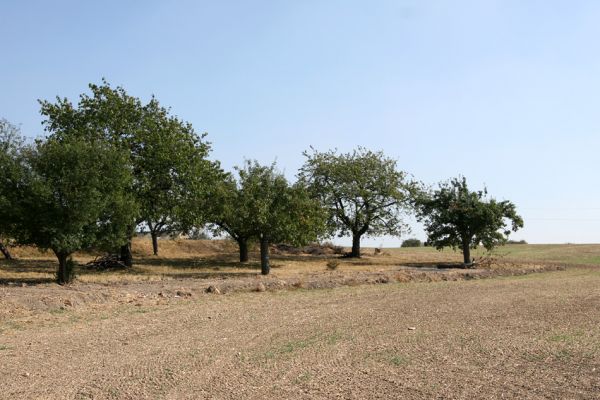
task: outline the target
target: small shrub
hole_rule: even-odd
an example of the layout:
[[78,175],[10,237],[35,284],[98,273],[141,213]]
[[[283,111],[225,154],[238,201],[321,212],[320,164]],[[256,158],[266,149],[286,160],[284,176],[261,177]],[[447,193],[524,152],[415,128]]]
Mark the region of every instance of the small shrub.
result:
[[411,247],[420,247],[423,245],[421,241],[418,239],[414,238],[411,238],[404,240],[401,245],[402,248]]
[[510,244],[519,244],[524,245],[528,244],[527,241],[523,240],[518,240],[520,241],[514,240],[509,240],[505,243]]
[[326,266],[327,264],[327,269],[332,271],[337,269],[337,268],[339,265],[339,261],[337,260],[328,260]]

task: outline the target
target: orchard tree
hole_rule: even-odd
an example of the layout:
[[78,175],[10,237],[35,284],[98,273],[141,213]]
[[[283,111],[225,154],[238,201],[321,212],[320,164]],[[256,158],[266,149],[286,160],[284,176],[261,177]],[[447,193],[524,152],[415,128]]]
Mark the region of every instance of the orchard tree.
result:
[[381,152],[374,152],[360,147],[351,152],[339,154],[335,151],[319,152],[311,148],[312,152],[304,152],[306,160],[299,174],[300,180],[308,186],[313,196],[317,197],[328,211],[328,227],[331,235],[336,233],[340,236],[352,235],[352,246],[351,257],[360,257],[360,241],[363,236],[393,235],[398,236],[408,229],[401,219],[402,215],[409,207],[411,193],[416,184],[408,181],[405,173],[397,169],[396,161],[387,157]]
[[206,159],[210,150],[209,144],[201,140],[203,136],[196,135],[191,125],[167,114],[167,110],[159,106],[157,102],[151,101],[146,107],[143,122],[145,127],[135,139],[136,143],[132,156],[134,176],[133,190],[140,205],[141,214],[136,222],[145,224],[151,235],[154,254],[158,254],[158,236],[188,231],[195,226],[203,224],[208,218],[207,211],[210,193],[214,190],[214,186],[223,174],[218,163]]
[[16,215],[14,206],[19,200],[16,196],[16,191],[22,178],[21,153],[23,148],[24,140],[20,133],[20,129],[5,119],[0,119],[0,251],[6,259],[13,259],[7,246],[8,238],[13,227]]
[[55,102],[41,101],[41,113],[45,118],[44,123],[46,130],[59,138],[80,137],[87,140],[100,139],[107,141],[129,153],[128,166],[133,171],[133,179],[128,188],[135,196],[140,212],[127,224],[130,236],[121,249],[121,260],[131,266],[131,238],[136,226],[142,226],[150,231],[154,253],[158,253],[158,236],[187,230],[193,226],[201,225],[205,218],[204,207],[208,201],[207,190],[219,174],[220,168],[218,163],[207,160],[211,145],[204,140],[205,135],[198,135],[190,124],[170,115],[170,110],[161,106],[154,96],[145,104],[139,99],[130,95],[121,87],[112,88],[104,79],[100,85],[90,84],[91,95],[82,94],[76,107],[67,99],[57,98]]
[[262,166],[257,163],[247,161],[243,168],[238,168],[240,193],[244,203],[244,212],[252,218],[248,220],[248,227],[253,236],[259,240],[260,244],[261,266],[261,273],[265,275],[270,273],[269,252],[269,244],[284,242],[295,245],[302,245],[315,240],[324,232],[325,224],[325,215],[319,203],[310,197],[306,188],[299,183],[291,186],[283,175],[277,171],[274,164],[270,166]]
[[253,217],[250,212],[247,202],[248,198],[243,196],[241,189],[235,179],[230,175],[226,175],[215,187],[211,199],[211,215],[210,220],[213,226],[212,232],[217,235],[225,232],[238,244],[239,250],[239,261],[243,263],[249,261],[248,250],[248,243],[253,235]]
[[465,265],[472,265],[472,260],[470,254],[470,250],[482,245],[488,250],[505,243],[510,233],[514,232],[523,227],[523,219],[517,214],[515,205],[509,201],[499,201],[487,198],[487,190],[477,191],[469,191],[465,177],[459,177],[439,185],[439,189],[430,194],[424,193],[416,199],[419,221],[424,222],[428,238],[428,243],[440,250],[445,247],[461,248]]
[[80,250],[95,248],[110,248],[123,242],[128,236],[127,224],[137,213],[136,204],[129,189],[132,179],[126,154],[109,143],[100,140],[89,141],[78,138],[59,140],[51,137],[46,141],[38,141],[35,146],[26,151],[23,178],[16,192],[20,202],[16,205],[16,222],[12,233],[19,243],[52,250],[58,259],[57,282],[63,284],[71,282],[74,277],[72,254]]

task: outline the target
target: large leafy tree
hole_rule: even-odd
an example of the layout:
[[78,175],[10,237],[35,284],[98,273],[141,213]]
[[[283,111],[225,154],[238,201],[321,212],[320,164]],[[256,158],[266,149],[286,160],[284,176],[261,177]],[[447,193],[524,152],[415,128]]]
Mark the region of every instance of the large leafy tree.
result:
[[207,159],[210,148],[208,143],[202,141],[202,136],[196,135],[190,124],[183,123],[176,118],[167,115],[167,111],[152,100],[146,107],[146,113],[144,119],[144,128],[136,140],[133,154],[134,180],[133,188],[140,205],[141,214],[136,222],[145,224],[149,231],[152,239],[154,254],[158,254],[158,237],[162,235],[189,231],[192,227],[202,224],[208,217],[208,203],[214,186],[222,174],[219,164]]
[[[133,180],[129,188],[135,196],[140,212],[128,225],[131,235],[137,225],[148,229],[152,238],[154,253],[158,253],[158,236],[181,231],[201,224],[206,215],[204,211],[208,198],[208,189],[219,174],[220,168],[218,164],[207,159],[210,149],[209,143],[204,140],[205,135],[198,135],[191,125],[170,114],[170,110],[164,107],[153,97],[145,104],[138,98],[131,96],[121,87],[112,88],[104,79],[101,85],[89,84],[91,95],[82,94],[76,107],[67,99],[57,98],[55,102],[41,101],[41,113],[45,118],[44,123],[46,130],[59,138],[80,137],[88,139],[101,138],[128,152],[130,156],[128,161],[129,167],[133,172]],[[121,247],[122,261],[131,265],[130,241]]]
[[360,241],[363,236],[393,235],[398,236],[408,228],[402,221],[402,215],[409,207],[411,194],[414,184],[408,181],[405,173],[397,169],[396,161],[387,157],[381,152],[374,152],[361,147],[351,152],[339,154],[335,151],[321,152],[314,150],[304,153],[306,160],[300,171],[299,177],[310,189],[313,195],[319,198],[328,211],[328,226],[331,235],[336,233],[340,236],[352,235],[352,246],[351,257],[360,257]]
[[239,190],[244,206],[242,211],[251,217],[247,220],[249,232],[260,241],[261,264],[261,273],[266,274],[270,273],[269,252],[269,244],[283,242],[300,245],[316,240],[324,231],[325,225],[325,215],[318,201],[311,198],[305,187],[300,184],[290,185],[284,175],[277,171],[275,165],[263,166],[255,162],[246,162],[243,168],[238,168],[239,178]]
[[7,245],[8,236],[13,227],[15,215],[14,203],[16,202],[15,193],[22,175],[23,170],[21,167],[21,152],[23,148],[24,139],[21,135],[19,127],[11,123],[5,119],[0,119],[0,251],[6,259],[13,259]]
[[253,236],[253,217],[250,213],[247,202],[248,198],[244,197],[238,182],[230,175],[226,175],[214,188],[211,204],[210,220],[213,227],[213,233],[218,235],[224,232],[230,236],[238,244],[239,250],[239,261],[243,263],[249,261],[248,248],[248,242]]
[[13,203],[14,211],[12,235],[21,244],[35,245],[42,249],[52,249],[58,260],[57,280],[59,284],[69,283],[74,277],[71,255],[78,250],[94,248],[110,248],[123,242],[128,235],[127,224],[137,213],[136,204],[129,189],[132,179],[126,153],[105,141],[88,141],[77,137],[59,141],[52,137],[45,141],[38,141],[36,145],[24,151],[21,178],[13,194],[18,201]]
[[439,249],[446,247],[460,248],[463,253],[465,264],[469,266],[472,262],[470,250],[482,245],[488,250],[506,242],[510,233],[514,232],[523,227],[523,219],[517,214],[515,205],[509,201],[499,201],[487,198],[487,190],[477,191],[470,191],[467,185],[466,178],[460,177],[440,184],[439,189],[431,193],[423,193],[417,199],[418,219],[424,222],[429,243]]

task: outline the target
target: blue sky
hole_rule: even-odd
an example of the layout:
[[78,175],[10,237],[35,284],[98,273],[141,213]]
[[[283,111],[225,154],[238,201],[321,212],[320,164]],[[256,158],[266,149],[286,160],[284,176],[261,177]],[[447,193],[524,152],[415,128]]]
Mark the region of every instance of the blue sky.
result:
[[[323,151],[335,147],[345,152],[359,145],[381,151],[398,160],[398,166],[429,185],[463,173],[474,190],[486,184],[493,197],[515,201],[525,221],[525,228],[513,237],[535,243],[600,242],[600,39],[600,3],[592,1],[302,1],[31,1],[1,0],[0,5],[0,116],[20,125],[27,136],[42,135],[37,99],[51,99],[58,95],[75,100],[90,84],[103,78],[146,100],[152,93],[175,114],[192,123],[198,132],[206,131],[214,149],[212,155],[228,169],[246,159],[277,163],[291,179],[303,161],[302,152],[311,145]],[[394,246],[400,239],[373,238],[366,244]],[[413,223],[415,236],[423,238],[422,228]]]

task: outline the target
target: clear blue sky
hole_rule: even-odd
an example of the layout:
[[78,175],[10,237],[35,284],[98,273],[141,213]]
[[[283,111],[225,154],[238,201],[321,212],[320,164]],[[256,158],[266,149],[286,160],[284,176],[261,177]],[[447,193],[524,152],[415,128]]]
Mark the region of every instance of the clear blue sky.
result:
[[[431,184],[463,173],[474,189],[486,185],[494,197],[515,201],[527,226],[513,237],[531,242],[600,242],[600,1],[349,1],[59,1],[0,1],[0,116],[20,125],[27,136],[42,135],[37,99],[51,99],[58,95],[73,99],[103,77],[145,100],[152,94],[200,131],[206,131],[214,149],[212,156],[229,168],[248,158],[267,163],[275,160],[291,179],[303,161],[302,151],[312,145],[321,150],[337,147],[345,152],[360,144],[398,159],[398,167]],[[400,241],[376,237],[367,243],[394,246]],[[423,232],[416,223],[414,234],[423,239]]]

